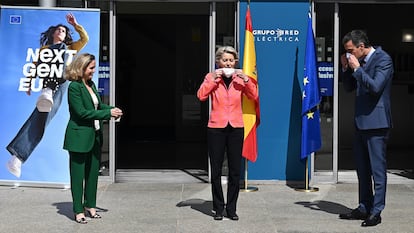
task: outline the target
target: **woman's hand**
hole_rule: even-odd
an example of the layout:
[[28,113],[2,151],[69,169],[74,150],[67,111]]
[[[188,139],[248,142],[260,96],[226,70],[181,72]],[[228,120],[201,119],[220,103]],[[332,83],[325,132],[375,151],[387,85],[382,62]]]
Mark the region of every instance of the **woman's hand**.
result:
[[212,78],[213,76],[213,80],[211,81],[214,81],[219,78],[221,78],[223,74],[223,70],[220,68],[221,69],[216,69],[213,73]]
[[78,24],[75,17],[72,13],[68,13],[66,16],[67,22],[71,25],[75,27],[77,24],[78,26]]
[[239,78],[243,79],[244,82],[248,82],[249,81],[249,77],[245,74],[244,74],[242,69],[237,69],[236,68],[235,73]]
[[123,114],[122,110],[116,107],[114,108],[112,108],[111,111],[111,116],[115,118],[116,119],[122,116]]
[[26,93],[29,97],[31,95],[31,91],[32,81],[33,77],[27,77],[29,78],[28,87],[28,91],[27,89]]

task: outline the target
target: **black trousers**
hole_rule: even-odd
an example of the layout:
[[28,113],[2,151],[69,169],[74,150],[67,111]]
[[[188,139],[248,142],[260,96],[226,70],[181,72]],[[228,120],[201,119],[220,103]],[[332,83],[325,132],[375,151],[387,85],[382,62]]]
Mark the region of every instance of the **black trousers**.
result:
[[[242,155],[242,151],[244,136],[244,128],[234,128],[229,125],[225,128],[208,128],[208,147],[210,160],[211,170],[212,195],[213,199],[213,210],[217,213],[222,213],[226,208],[227,214],[231,215],[236,213],[236,206],[240,188],[239,186]],[[227,199],[227,204],[225,205],[221,180],[222,172],[222,168],[225,152],[227,152],[227,156],[229,172],[228,176]]]

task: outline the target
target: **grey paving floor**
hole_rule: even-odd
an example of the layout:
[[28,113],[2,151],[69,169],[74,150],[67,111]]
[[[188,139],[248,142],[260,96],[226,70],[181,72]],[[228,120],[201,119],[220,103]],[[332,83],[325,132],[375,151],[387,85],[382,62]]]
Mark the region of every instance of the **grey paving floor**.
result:
[[319,184],[319,192],[300,192],[282,182],[276,182],[272,184],[252,184],[260,189],[256,192],[241,192],[238,205],[239,222],[226,219],[222,221],[214,221],[211,216],[212,203],[209,184],[200,182],[186,183],[114,183],[100,182],[98,193],[98,204],[103,218],[98,220],[91,220],[85,225],[78,224],[73,221],[71,198],[70,190],[54,188],[15,187],[4,185],[0,187],[0,232],[114,232],[118,233],[129,232],[236,232],[338,232],[414,232],[414,180],[408,180],[402,184],[389,184],[386,209],[382,212],[383,222],[377,226],[369,228],[360,227],[361,221],[338,220],[338,214],[355,207],[357,198],[357,185],[353,183],[331,184]]

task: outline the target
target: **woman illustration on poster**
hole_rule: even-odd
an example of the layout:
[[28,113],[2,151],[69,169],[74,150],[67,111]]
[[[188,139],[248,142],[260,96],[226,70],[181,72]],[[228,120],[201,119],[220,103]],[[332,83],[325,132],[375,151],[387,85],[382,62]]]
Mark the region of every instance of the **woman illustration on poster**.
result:
[[[63,97],[68,87],[68,82],[62,78],[62,75],[51,75],[43,78],[43,84],[42,93],[37,102],[37,106],[21,128],[15,137],[6,148],[12,156],[7,164],[8,171],[19,178],[21,174],[21,166],[29,157],[42,138],[46,127],[56,114],[60,106]],[[75,17],[71,12],[66,15],[67,23],[73,26],[76,31],[79,35],[80,39],[74,42],[72,38],[70,28],[62,24],[51,26],[41,34],[40,45],[40,50],[46,49],[57,50],[74,50],[78,52],[86,45],[89,39],[88,35],[84,28],[78,23]],[[45,108],[44,102],[48,98],[43,98],[45,94],[49,95],[51,106]],[[31,86],[33,77],[30,77],[29,89],[26,94],[31,95]],[[63,63],[67,63],[71,61],[63,61]],[[64,68],[67,64],[63,64]],[[41,65],[39,63],[35,65]]]

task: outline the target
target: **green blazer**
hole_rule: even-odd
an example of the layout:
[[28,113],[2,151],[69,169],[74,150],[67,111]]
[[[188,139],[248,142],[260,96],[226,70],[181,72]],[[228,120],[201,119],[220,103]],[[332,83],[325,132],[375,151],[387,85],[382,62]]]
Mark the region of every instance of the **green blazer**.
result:
[[[94,83],[90,80],[89,84],[97,96],[99,103],[98,109],[96,111],[95,109],[92,98],[86,87],[82,81],[73,81],[69,84],[68,93],[68,99],[70,118],[66,129],[63,149],[73,152],[85,153],[91,151],[95,142],[96,131],[94,125],[94,120],[100,120],[100,129],[102,129],[102,120],[109,120],[111,117],[110,109],[114,107],[104,104],[101,100]],[[99,130],[100,138],[102,143],[102,131]]]

